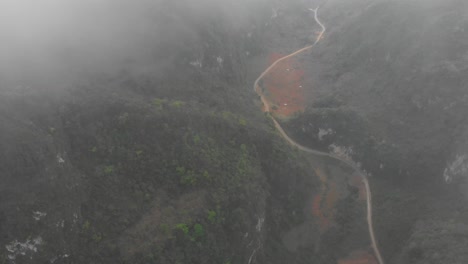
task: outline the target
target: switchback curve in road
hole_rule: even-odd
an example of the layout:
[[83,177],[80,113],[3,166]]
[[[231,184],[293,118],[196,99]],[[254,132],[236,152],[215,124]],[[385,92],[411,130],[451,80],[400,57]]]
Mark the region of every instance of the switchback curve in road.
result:
[[327,29],[321,22],[318,17],[318,8],[314,9],[308,9],[314,13],[314,17],[316,22],[322,29],[315,42],[311,45],[305,47],[285,56],[280,58],[274,62],[264,71],[260,75],[254,82],[254,91],[260,96],[265,108],[265,112],[269,114],[270,118],[273,120],[275,128],[276,128],[284,139],[290,144],[296,147],[300,150],[317,156],[328,157],[343,162],[354,170],[362,179],[364,183],[366,191],[367,213],[368,228],[372,246],[375,255],[379,263],[380,264],[384,264],[384,261],[380,253],[376,239],[373,226],[372,201],[372,196],[370,187],[366,173],[361,170],[355,163],[350,160],[344,158],[333,154],[312,149],[304,146],[298,143],[287,135],[287,134],[276,119],[270,112],[270,105],[261,91],[259,84],[260,80],[274,68],[280,62],[313,48],[322,38]]

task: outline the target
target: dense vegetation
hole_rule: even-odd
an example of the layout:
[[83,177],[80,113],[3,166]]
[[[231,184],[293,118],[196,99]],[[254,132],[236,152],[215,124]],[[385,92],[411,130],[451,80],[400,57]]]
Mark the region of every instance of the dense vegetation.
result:
[[[207,10],[196,1],[162,1],[148,28],[158,24],[158,41],[147,45],[141,57],[127,58],[98,70],[90,64],[86,70],[71,69],[72,80],[40,78],[23,71],[10,87],[0,79],[0,177],[5,184],[0,185],[0,263],[217,263],[222,264],[251,263],[334,263],[369,245],[364,204],[359,198],[359,190],[346,178],[353,173],[339,162],[308,156],[289,146],[277,133],[268,117],[260,111],[261,105],[251,86],[258,73],[265,68],[269,54],[293,51],[314,39],[311,13],[304,1],[254,1],[248,9],[234,10],[246,3],[214,4]],[[408,1],[330,0],[321,8],[320,15],[330,32],[314,50],[298,59],[304,66],[304,85],[312,95],[306,111],[283,123],[287,132],[300,143],[326,151],[341,147],[371,175],[376,233],[387,263],[463,263],[466,231],[466,181],[463,173],[448,186],[441,176],[451,159],[466,152],[466,96],[463,84],[466,79],[466,9],[456,7],[461,1],[435,1],[421,9],[422,0]],[[330,206],[331,223],[328,229],[320,230],[313,214],[315,196],[333,191],[331,202],[322,197],[317,206]],[[318,178],[314,171],[319,167],[324,169],[327,179]]]

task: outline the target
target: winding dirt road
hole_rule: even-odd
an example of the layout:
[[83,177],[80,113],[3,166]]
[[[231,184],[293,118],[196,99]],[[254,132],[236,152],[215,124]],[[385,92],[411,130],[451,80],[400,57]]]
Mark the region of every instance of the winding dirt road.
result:
[[301,145],[288,136],[279,123],[271,113],[270,110],[270,105],[263,94],[259,85],[259,83],[263,77],[267,74],[280,62],[313,48],[322,38],[326,31],[326,27],[321,22],[318,17],[318,8],[314,9],[308,9],[314,13],[315,22],[320,25],[322,29],[315,42],[311,45],[294,52],[277,60],[268,67],[256,80],[254,84],[254,91],[260,96],[265,108],[265,112],[269,114],[270,117],[273,121],[276,128],[284,139],[289,143],[302,151],[318,156],[328,157],[343,162],[354,170],[362,179],[365,185],[366,190],[367,212],[367,218],[368,226],[372,247],[379,264],[385,264],[379,250],[374,231],[372,216],[372,196],[369,183],[367,178],[367,174],[360,169],[355,163],[342,157],[329,153],[318,151]]

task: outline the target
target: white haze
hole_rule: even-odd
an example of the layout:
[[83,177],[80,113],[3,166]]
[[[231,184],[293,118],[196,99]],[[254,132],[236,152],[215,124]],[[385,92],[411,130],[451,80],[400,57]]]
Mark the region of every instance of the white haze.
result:
[[100,0],[8,0],[0,0],[0,32],[1,36],[0,49],[0,77],[11,80],[57,79],[58,75],[73,75],[75,71],[92,70],[119,62],[126,57],[135,57],[137,53],[143,57],[153,42],[157,40],[156,27],[152,25],[150,13],[155,6],[155,1],[137,1],[141,4],[134,4],[130,1]]
[[[113,71],[120,68],[126,63],[152,64],[159,44],[172,42],[176,45],[180,38],[186,38],[191,34],[190,25],[182,13],[167,13],[165,8],[170,6],[171,10],[184,10],[192,16],[200,19],[216,12],[223,12],[235,22],[242,23],[244,14],[253,1],[177,0],[0,0],[0,90],[13,85],[37,85],[41,83],[48,83],[52,80],[69,80],[83,73],[106,71]],[[161,24],[159,18],[173,16],[171,25]]]

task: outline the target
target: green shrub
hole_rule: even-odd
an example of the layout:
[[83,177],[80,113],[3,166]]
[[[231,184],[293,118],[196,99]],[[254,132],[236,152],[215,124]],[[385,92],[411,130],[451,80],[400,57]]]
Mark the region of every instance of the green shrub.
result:
[[247,126],[247,122],[244,118],[240,117],[238,122],[240,126]]
[[87,220],[86,220],[82,227],[83,231],[86,231],[90,229],[90,222]]
[[184,175],[186,171],[185,167],[181,166],[177,166],[176,168],[176,172],[181,176],[182,176]]
[[175,102],[174,100],[171,104],[171,106],[178,108],[179,108],[185,105],[185,102],[176,100]]
[[181,177],[180,183],[184,185],[193,186],[197,183],[197,180],[195,174],[194,174],[190,171],[188,172],[190,173]]
[[167,99],[163,99],[157,98],[153,100],[153,104],[158,110],[162,110],[165,104],[167,103]]
[[100,233],[96,233],[94,234],[93,234],[92,238],[94,242],[99,243],[101,240],[102,242],[102,234]]
[[200,140],[200,136],[198,135],[194,135],[193,137],[193,141],[195,144],[199,144],[201,139]]
[[216,222],[217,214],[214,210],[209,210],[208,213],[207,217],[209,221],[213,224]]
[[198,176],[195,172],[191,170],[187,170],[185,167],[181,166],[177,166],[176,169],[176,171],[180,177],[180,183],[184,185],[193,186],[197,183],[199,177]]
[[202,238],[205,234],[205,232],[203,226],[200,224],[195,224],[194,227],[194,237],[197,238]]
[[202,175],[203,175],[203,177],[206,181],[210,181],[211,179],[211,177],[209,173],[207,173],[209,172],[205,170]]
[[175,228],[175,229],[180,230],[186,235],[190,234],[189,233],[189,226],[188,228],[187,224],[181,223],[179,224],[177,224]]
[[115,170],[114,166],[112,165],[107,165],[109,166],[105,166],[104,171],[106,174],[110,174],[114,172]]

